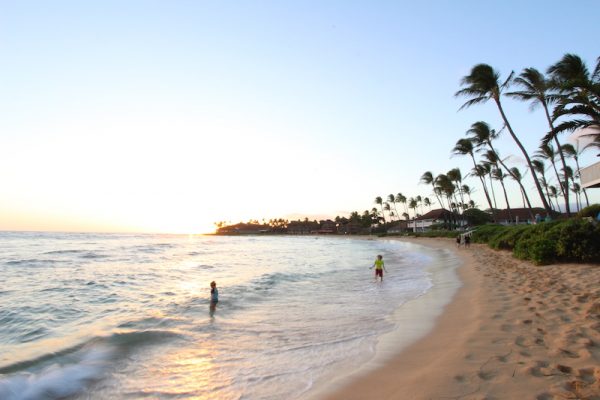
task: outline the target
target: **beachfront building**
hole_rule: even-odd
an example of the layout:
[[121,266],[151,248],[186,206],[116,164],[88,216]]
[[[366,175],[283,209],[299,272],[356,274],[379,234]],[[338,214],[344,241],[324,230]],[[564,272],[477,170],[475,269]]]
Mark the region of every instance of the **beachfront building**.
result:
[[403,233],[409,231],[408,226],[408,221],[396,221],[387,231],[388,234],[396,234]]
[[582,188],[596,188],[600,187],[600,162],[596,162],[596,163],[579,170],[580,175],[580,179]]
[[289,221],[287,228],[287,233],[294,235],[299,235],[315,233],[320,229],[320,224],[316,221],[308,221]]
[[412,220],[408,221],[408,230],[415,232],[420,232],[430,230],[434,228],[453,230],[452,229],[462,228],[467,225],[467,221],[460,215],[456,213],[442,208],[429,211],[429,212]]
[[531,210],[528,208],[510,208],[512,209],[495,210],[494,215],[496,223],[504,225],[532,224],[536,223],[536,214],[538,217],[538,221],[545,221],[547,214],[544,208],[532,208]]

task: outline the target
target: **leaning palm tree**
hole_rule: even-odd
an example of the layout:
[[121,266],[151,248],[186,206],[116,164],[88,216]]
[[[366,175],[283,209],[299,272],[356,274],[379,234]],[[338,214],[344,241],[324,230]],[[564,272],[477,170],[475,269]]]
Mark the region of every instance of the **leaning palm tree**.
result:
[[509,220],[513,221],[512,220],[512,214],[509,201],[507,194],[506,188],[504,182],[505,176],[501,169],[496,166],[492,171],[491,175],[494,179],[499,181],[503,190],[503,192],[506,204]]
[[581,209],[581,199],[580,195],[581,191],[581,187],[577,182],[573,182],[571,189],[575,195],[576,203],[578,213]]
[[[568,202],[569,195],[568,184],[568,179],[567,177],[563,184],[556,165],[556,159],[557,153],[551,143],[542,141],[538,149],[535,153],[535,157],[542,160],[548,160],[553,168],[557,180],[560,184],[560,188],[566,203]],[[570,213],[570,208],[567,203],[565,206],[568,213]],[[558,152],[562,155],[565,153],[562,150]],[[566,163],[563,167],[563,171],[567,167]],[[534,166],[535,169],[535,163]]]
[[405,213],[409,212],[408,211],[407,204],[407,199],[402,193],[398,193],[396,196],[395,201],[403,204]]
[[454,185],[455,187],[455,191],[459,193],[458,194],[460,198],[460,202],[459,204],[461,208],[462,208],[465,203],[464,200],[464,195],[462,192],[462,174],[459,168],[452,168],[454,169],[449,170],[446,175]]
[[556,187],[552,185],[551,185],[548,187],[550,196],[554,198],[556,201],[557,206],[559,214],[561,211],[560,206],[558,202],[558,191]]
[[546,170],[545,164],[544,164],[543,160],[538,158],[539,159],[536,159],[532,160],[533,165],[540,177],[540,181],[546,192],[550,206],[554,209],[554,206],[552,202],[548,187],[549,187],[549,184],[545,174]]
[[400,218],[399,217],[400,213],[399,215],[396,205],[396,196],[393,194],[389,194],[388,197],[388,203],[394,204],[393,205],[394,210],[396,217]]
[[[473,163],[474,169],[478,166],[474,154],[475,147],[474,146],[473,140],[465,138],[460,138],[453,149],[453,154],[458,155],[469,155]],[[486,185],[483,177],[479,175],[479,178],[484,191],[484,194],[489,205],[490,209],[493,209],[492,202]]]
[[[553,86],[549,80],[540,72],[534,68],[526,68],[513,82],[523,90],[507,93],[507,95],[519,100],[531,102],[531,107],[532,111],[538,105],[542,107],[549,127],[549,133],[547,137],[552,139],[556,146],[563,168],[566,168],[567,164],[559,142],[549,108],[549,106],[557,100],[557,96],[553,92]],[[568,180],[563,188],[561,184],[561,190],[565,199],[566,209],[567,214],[570,216]],[[550,159],[557,175],[558,173],[555,164],[554,157],[546,159]],[[549,141],[545,140],[540,147],[549,145]],[[541,149],[542,153],[545,150]]]
[[[511,176],[516,180],[520,182],[521,182],[524,176],[521,174],[520,170],[516,167],[512,167],[511,169],[512,173]],[[523,203],[523,207],[526,208],[526,192],[522,188],[521,192]]]
[[[496,154],[497,161],[504,169],[518,184],[522,193],[527,193],[523,185],[522,180],[512,175],[513,173],[512,169],[507,166],[502,158],[501,159],[498,152],[493,145],[493,140],[498,137],[498,133],[485,122],[480,121],[473,124],[467,133],[471,135],[478,148],[486,146],[493,152]],[[532,215],[531,207],[532,208],[531,204],[527,195],[526,196],[527,205]]]
[[381,213],[383,220],[384,224],[386,223],[384,210],[383,205],[383,199],[379,196],[378,195],[375,199],[375,204],[379,205],[381,208]]
[[423,204],[430,209],[428,210],[431,211],[431,204],[432,206],[430,199],[427,197],[426,196],[423,200]]
[[542,203],[547,211],[551,211],[550,207],[547,202],[528,153],[515,133],[506,116],[501,101],[501,95],[503,90],[510,84],[513,74],[512,72],[503,84],[499,84],[499,73],[495,71],[492,67],[486,64],[478,64],[472,68],[471,73],[463,78],[461,82],[463,89],[456,92],[456,96],[460,96],[471,97],[468,101],[464,103],[461,109],[466,108],[479,103],[484,103],[491,99],[495,102],[496,106],[509,133],[521,151],[528,165]]
[[435,195],[437,200],[441,204],[440,198],[438,194],[435,189],[437,185],[436,184],[436,179],[433,175],[431,171],[427,171],[421,176],[420,181],[422,183],[428,184],[432,186],[434,195]]
[[600,135],[600,57],[598,58],[594,72],[590,74],[588,68],[579,56],[572,54],[565,54],[561,60],[549,67],[547,71],[551,78],[552,85],[559,93],[557,106],[554,111],[553,116],[555,120],[561,117],[571,117],[557,126],[554,132],[559,133],[577,129],[592,128],[599,133],[592,134],[596,136]]

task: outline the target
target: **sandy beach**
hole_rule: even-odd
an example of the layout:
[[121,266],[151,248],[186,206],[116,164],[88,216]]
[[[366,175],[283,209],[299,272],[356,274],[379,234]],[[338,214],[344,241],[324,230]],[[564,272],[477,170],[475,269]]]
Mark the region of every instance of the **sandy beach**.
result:
[[491,250],[487,246],[474,244],[467,248],[457,249],[452,239],[401,239],[432,247],[443,247],[454,250],[465,261],[458,271],[463,285],[438,319],[433,331],[391,359],[386,364],[359,377],[325,397],[330,400],[343,399],[532,399],[540,400],[563,399],[600,399],[600,266],[567,264],[539,266],[513,258],[509,252]]

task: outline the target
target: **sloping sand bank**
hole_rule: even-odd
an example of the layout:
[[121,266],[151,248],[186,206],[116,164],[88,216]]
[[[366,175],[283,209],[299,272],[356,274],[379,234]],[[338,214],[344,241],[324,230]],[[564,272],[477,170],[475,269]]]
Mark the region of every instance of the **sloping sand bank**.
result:
[[472,245],[468,248],[457,249],[452,239],[408,239],[425,246],[453,248],[464,260],[464,266],[458,270],[464,284],[439,318],[432,332],[393,358],[384,366],[372,371],[325,397],[329,399],[533,399],[541,400],[560,399],[585,399],[600,400],[600,266],[565,264],[539,267],[513,258],[510,253],[492,250],[483,245]]

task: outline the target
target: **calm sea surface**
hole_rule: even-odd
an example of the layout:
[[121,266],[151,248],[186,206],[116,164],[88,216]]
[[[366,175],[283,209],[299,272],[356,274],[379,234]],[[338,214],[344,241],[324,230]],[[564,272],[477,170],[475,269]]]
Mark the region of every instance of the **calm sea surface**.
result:
[[[430,266],[439,261],[434,253],[426,253],[421,247],[402,242],[329,237],[244,237],[0,232],[0,399],[130,399],[145,398],[172,399],[294,399],[308,398],[315,389],[327,384],[325,376],[358,368],[374,357],[379,337],[399,328],[392,317],[403,304],[426,293],[434,286]],[[370,268],[376,255],[383,254],[388,272],[383,283],[375,283]],[[216,280],[221,300],[213,313],[209,311],[210,282]]]

